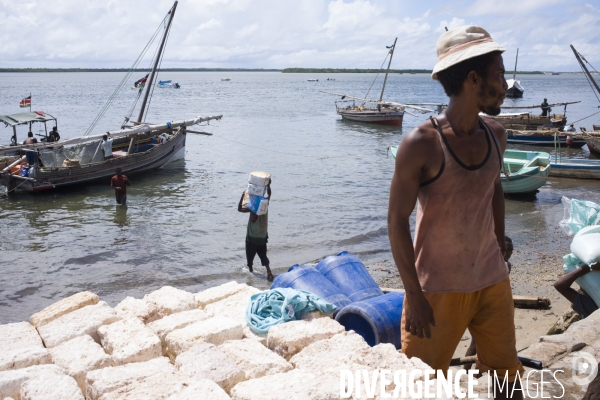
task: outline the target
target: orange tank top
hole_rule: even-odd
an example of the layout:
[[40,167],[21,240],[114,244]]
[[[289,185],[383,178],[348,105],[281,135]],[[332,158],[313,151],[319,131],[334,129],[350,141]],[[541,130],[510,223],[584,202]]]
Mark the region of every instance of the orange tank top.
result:
[[494,192],[494,181],[499,176],[502,160],[497,140],[486,123],[480,119],[480,126],[484,129],[488,145],[487,154],[480,165],[468,166],[461,162],[452,150],[437,121],[431,118],[432,123],[438,131],[444,156],[441,169],[437,176],[421,184],[418,193],[418,204],[414,245],[417,273],[423,291],[429,293],[472,292],[485,288],[501,281],[508,276],[508,269],[500,250],[494,230],[492,199]]

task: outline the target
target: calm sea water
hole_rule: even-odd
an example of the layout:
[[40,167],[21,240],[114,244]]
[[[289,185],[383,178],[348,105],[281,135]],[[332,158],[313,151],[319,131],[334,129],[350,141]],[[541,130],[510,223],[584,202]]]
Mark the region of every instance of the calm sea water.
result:
[[[233,279],[266,289],[265,273],[256,259],[255,275],[245,271],[244,239],[248,215],[237,213],[237,204],[251,170],[266,170],[273,175],[273,197],[270,208],[269,255],[274,273],[282,273],[292,264],[312,261],[347,249],[369,261],[390,257],[386,221],[390,181],[393,173],[393,159],[387,156],[387,147],[400,143],[402,135],[425,118],[406,115],[403,128],[373,126],[343,121],[335,114],[334,97],[318,92],[322,90],[364,96],[375,74],[316,74],[176,72],[158,77],[180,82],[181,90],[155,89],[147,122],[163,122],[203,115],[224,114],[223,120],[197,129],[214,133],[211,137],[188,134],[185,160],[147,175],[131,177],[127,211],[115,205],[109,182],[36,194],[0,195],[0,323],[25,320],[34,312],[62,298],[82,290],[92,290],[113,306],[128,295],[138,297],[167,284],[193,292]],[[63,138],[82,135],[124,75],[119,73],[35,73],[27,74],[0,74],[0,114],[19,113],[18,102],[31,92],[33,108],[57,116],[59,130]],[[507,200],[507,230],[517,242],[531,243],[539,234],[561,236],[555,227],[562,214],[561,196],[600,201],[597,181],[550,180],[533,201]],[[583,76],[565,74],[558,76],[521,76],[526,98],[513,102],[521,104],[539,104],[545,96],[549,102],[583,100],[566,111],[571,122],[600,110],[597,101]],[[441,87],[426,75],[390,75],[384,98],[404,102],[447,102]],[[137,92],[126,88],[93,131],[99,133],[119,127]],[[7,145],[12,133],[9,128],[0,128],[0,142]],[[588,157],[586,148],[566,151],[565,156]],[[600,121],[600,114],[575,125],[588,127]],[[381,84],[375,83],[371,98],[377,96]],[[19,130],[19,139],[24,140],[26,129]],[[318,78],[320,82],[307,82],[308,78]]]

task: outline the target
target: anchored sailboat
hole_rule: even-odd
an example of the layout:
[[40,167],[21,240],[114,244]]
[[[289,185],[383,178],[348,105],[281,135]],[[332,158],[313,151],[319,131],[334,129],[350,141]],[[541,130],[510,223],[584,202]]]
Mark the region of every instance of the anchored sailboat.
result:
[[[166,163],[184,158],[187,127],[212,120],[219,120],[222,115],[193,118],[159,124],[146,124],[144,119],[149,99],[178,2],[176,0],[164,20],[168,19],[152,69],[144,86],[145,91],[140,111],[136,121],[130,121],[128,116],[122,128],[107,133],[112,139],[112,157],[104,157],[102,146],[104,142],[102,135],[87,136],[51,143],[40,143],[28,146],[19,146],[15,156],[15,147],[0,148],[0,155],[6,155],[0,162],[0,184],[5,186],[9,193],[16,190],[31,191],[41,191],[63,186],[82,184],[97,180],[106,180],[115,173],[115,169],[120,168],[125,175],[146,172],[163,167]],[[99,114],[86,133],[90,132],[107,108],[108,103]]]
[[[383,97],[392,60],[397,40],[396,38],[392,46],[386,46],[389,50],[389,60],[384,80],[379,99],[375,100],[364,98],[353,97],[347,95],[322,91],[324,93],[341,96],[341,99],[345,104],[340,107],[336,101],[336,112],[344,119],[361,122],[400,126],[402,125],[403,117],[405,112],[414,115],[406,110],[406,108],[414,109],[424,113],[434,111],[415,106],[393,102],[383,101]],[[374,104],[374,107],[364,106],[367,104]],[[350,100],[351,104],[346,105]],[[360,101],[359,105],[355,104]]]
[[515,67],[513,73],[513,78],[507,80],[508,88],[506,92],[506,97],[513,98],[519,98],[523,97],[524,89],[521,84],[519,80],[516,80],[516,74],[518,58],[518,47],[517,51],[515,63]]

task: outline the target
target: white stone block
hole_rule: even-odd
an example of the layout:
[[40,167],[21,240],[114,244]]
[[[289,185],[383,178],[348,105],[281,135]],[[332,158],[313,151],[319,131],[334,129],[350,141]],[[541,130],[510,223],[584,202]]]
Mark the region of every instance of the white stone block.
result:
[[156,321],[150,323],[146,326],[153,331],[160,339],[163,345],[163,350],[166,355],[166,344],[165,339],[168,334],[174,331],[185,327],[191,324],[205,320],[212,317],[212,314],[206,311],[198,309],[194,309],[173,314],[162,318]]
[[567,354],[568,350],[566,346],[558,343],[544,342],[539,343],[535,343],[528,348],[519,353],[520,356],[537,360],[541,361],[544,368],[548,367],[549,365],[553,363]]
[[96,342],[100,342],[97,334],[97,330],[100,326],[107,325],[119,320],[119,318],[111,307],[103,300],[94,305],[89,305],[64,315],[38,328],[38,331],[47,348],[54,347],[66,341],[85,334],[90,335]]
[[249,286],[245,284],[240,284],[235,281],[231,281],[229,282],[215,287],[209,288],[194,295],[196,301],[197,307],[203,309],[209,304],[222,300],[248,288]]
[[340,381],[339,372],[337,376],[328,374],[314,374],[305,370],[296,369],[288,372],[265,376],[260,378],[248,380],[237,384],[231,391],[231,398],[235,400],[308,400],[336,400],[340,399]]
[[0,399],[4,399],[6,397],[11,397],[15,399],[20,399],[20,390],[23,383],[39,375],[44,375],[53,374],[57,376],[65,375],[63,369],[56,365],[52,364],[43,364],[41,365],[36,365],[20,369],[0,372]]
[[257,341],[250,339],[228,341],[219,346],[219,349],[241,369],[245,372],[245,379],[253,379],[268,375],[285,372],[293,369],[292,365],[282,357],[271,351]]
[[133,362],[141,362],[162,356],[162,347],[161,342],[157,335],[155,334],[138,319],[128,319],[117,321],[112,324],[103,326],[98,329],[98,333],[102,345],[106,352],[112,356],[113,364],[120,365]]
[[178,355],[174,366],[180,371],[195,379],[209,379],[215,382],[227,392],[234,386],[245,379],[245,373],[230,359],[220,350],[215,345],[208,343],[198,343],[190,349]]
[[88,372],[86,379],[86,400],[97,400],[102,396],[126,386],[136,384],[134,382],[143,381],[147,378],[160,374],[174,373],[175,369],[166,357],[159,357],[146,362],[132,363],[115,367],[109,367]]
[[144,377],[129,384],[101,396],[98,400],[146,400],[144,399],[160,400],[164,399],[174,393],[182,391],[188,385],[192,383],[189,377],[177,372],[168,372],[153,375],[149,377]]
[[356,367],[356,364],[361,367],[365,364],[361,362],[367,356],[371,349],[361,336],[352,331],[337,334],[328,339],[313,342],[291,357],[290,362],[294,367],[311,371],[319,371],[349,369]]
[[84,395],[73,377],[64,374],[60,375],[52,373],[40,374],[28,380],[22,384],[20,392],[21,400],[84,400]]
[[228,297],[213,303],[207,305],[204,309],[216,315],[231,318],[245,323],[245,315],[251,296],[261,292],[260,290],[250,286],[248,286],[241,291]]
[[249,339],[253,340],[257,342],[266,347],[267,345],[267,339],[268,335],[266,334],[257,334],[252,331],[245,321],[244,320],[243,327],[243,337]]
[[344,327],[335,320],[327,318],[319,318],[311,321],[292,321],[271,327],[268,332],[267,347],[288,360],[294,355],[310,344],[317,341],[330,338],[336,334],[344,332]]
[[35,327],[27,322],[20,322],[0,325],[0,365],[0,371],[22,368],[34,365],[51,363],[52,361],[50,354],[44,346]]
[[205,379],[198,380],[195,380],[181,391],[174,393],[165,400],[198,400],[202,399],[211,400],[230,400],[229,396],[221,387],[211,380]]
[[189,310],[197,308],[193,294],[170,286],[165,286],[149,294],[146,294],[143,299],[150,303],[154,303],[158,310],[160,317],[163,317],[175,313]]
[[160,318],[159,310],[156,304],[152,302],[149,302],[143,299],[137,299],[128,296],[115,307],[115,311],[120,318],[127,319],[134,317],[139,319],[146,324],[156,320]]
[[32,315],[30,318],[31,323],[38,328],[66,314],[82,308],[86,306],[97,304],[100,298],[95,294],[88,291],[84,292],[80,292],[57,302]]
[[172,361],[180,354],[188,350],[198,342],[207,342],[215,345],[219,345],[228,340],[235,340],[242,339],[243,335],[242,324],[230,318],[218,317],[214,317],[187,326],[181,329],[173,331],[166,336],[167,352]]
[[93,370],[107,367],[112,365],[111,357],[105,353],[102,347],[98,344],[88,335],[83,335],[63,343],[51,349],[52,358],[55,364],[63,368],[67,374],[76,380],[82,392],[85,393],[86,381],[86,377],[87,373]]

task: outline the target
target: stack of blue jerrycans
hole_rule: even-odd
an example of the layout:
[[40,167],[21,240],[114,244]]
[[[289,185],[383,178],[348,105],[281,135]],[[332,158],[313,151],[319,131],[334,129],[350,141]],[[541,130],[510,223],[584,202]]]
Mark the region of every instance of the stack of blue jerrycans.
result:
[[374,346],[380,343],[391,343],[399,350],[401,346],[400,327],[404,294],[392,292],[384,294],[368,272],[358,257],[343,251],[336,255],[327,257],[320,262],[315,267],[295,264],[285,273],[278,276],[270,288],[293,288],[310,292],[337,306],[334,317],[347,331],[352,330],[363,337],[370,346]]

